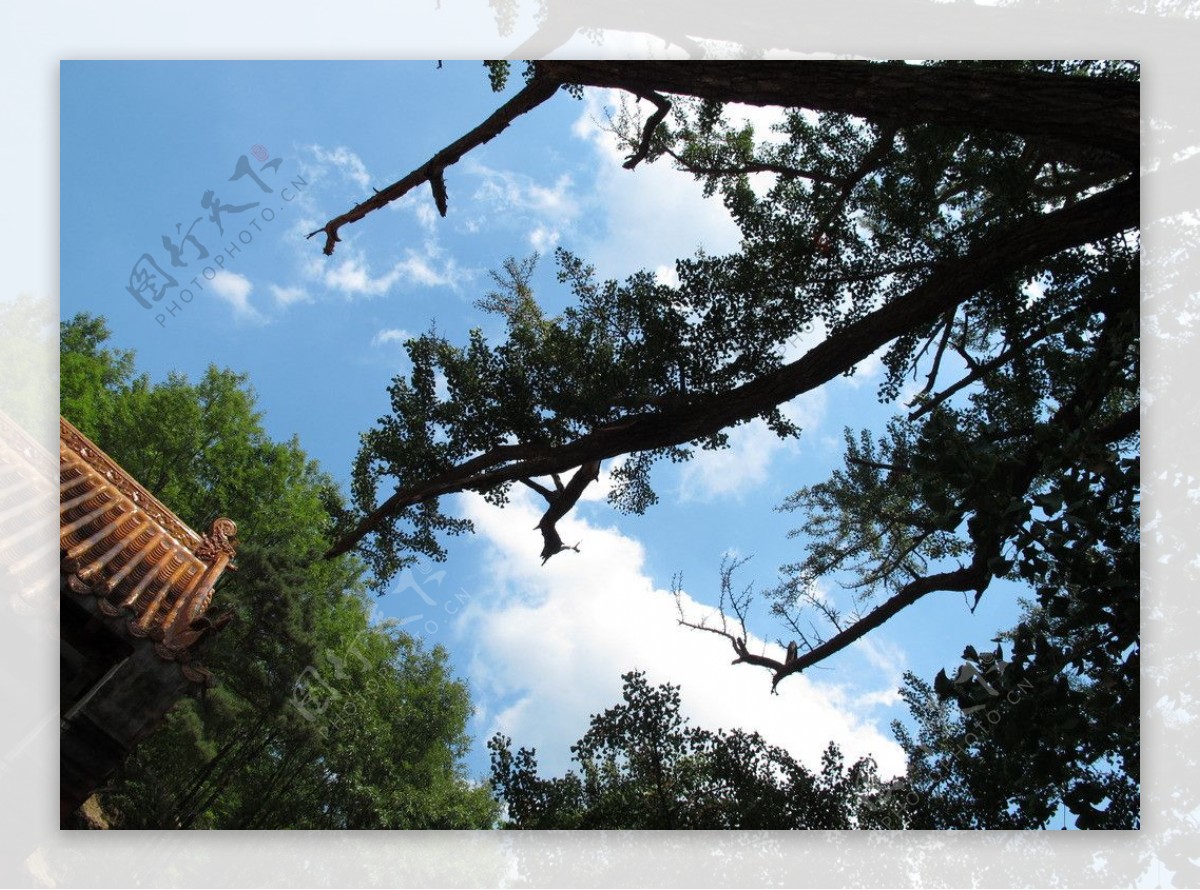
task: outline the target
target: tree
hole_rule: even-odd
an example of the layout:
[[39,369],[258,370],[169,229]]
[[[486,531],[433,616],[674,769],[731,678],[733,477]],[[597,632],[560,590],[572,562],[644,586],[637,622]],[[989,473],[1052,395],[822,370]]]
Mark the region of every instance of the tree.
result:
[[[721,197],[743,233],[738,253],[678,260],[676,287],[641,272],[623,283],[598,281],[584,261],[560,250],[558,275],[577,300],[560,318],[545,319],[531,299],[523,266],[510,262],[486,308],[507,318],[507,339],[492,346],[476,331],[461,348],[432,332],[408,342],[413,372],[391,384],[392,413],[367,433],[355,469],[355,522],[342,526],[330,558],[359,547],[382,579],[421,554],[442,555],[437,533],[467,529],[437,506],[443,494],[474,489],[501,505],[515,481],[535,487],[549,503],[541,529],[544,557],[562,548],[553,526],[606,459],[625,454],[610,500],[619,508],[639,513],[656,500],[649,478],[653,463],[725,445],[728,428],[758,417],[783,436],[797,434],[778,407],[883,351],[887,373],[879,398],[895,404],[910,378],[924,383],[884,436],[850,439],[846,472],[795,496],[789,506],[807,513],[812,544],[776,597],[776,614],[799,634],[795,656],[784,661],[747,649],[748,632],[723,630],[741,662],[767,667],[776,682],[826,659],[935,590],[982,594],[994,579],[1022,571],[1027,581],[1069,550],[1087,550],[1102,532],[1055,494],[1064,479],[1093,506],[1124,498],[1123,529],[1137,529],[1126,473],[1112,470],[1129,457],[1137,431],[1138,71],[1135,63],[808,63],[796,65],[539,62],[527,66],[525,87],[481,125],[319,231],[332,254],[342,228],[428,181],[440,212],[447,213],[445,173],[458,159],[564,88],[612,87],[649,101],[655,110],[645,122],[628,106],[611,124],[630,149],[626,167],[667,159]],[[812,583],[858,569],[858,598],[848,620],[835,611],[830,632],[803,636],[801,610],[813,604]],[[783,144],[756,142],[752,128],[729,124],[723,108],[730,101],[781,107]],[[814,327],[827,335],[801,357],[784,362],[784,346]],[[762,198],[749,185],[752,174],[769,174],[774,182]],[[504,86],[508,63],[489,63],[494,86]],[[1079,531],[1074,543],[1050,527],[1061,521]],[[396,480],[393,495],[377,496],[383,479]],[[437,397],[438,373],[446,376],[449,398]]]
[[386,627],[373,624],[361,560],[320,560],[342,497],[335,482],[307,457],[297,441],[275,442],[267,434],[246,376],[211,366],[197,383],[177,373],[158,383],[135,373],[134,353],[108,347],[109,332],[103,319],[82,314],[61,324],[62,412],[193,527],[202,527],[217,514],[236,516],[240,539],[236,571],[220,582],[216,606],[236,615],[203,657],[220,682],[201,698],[181,700],[159,730],[137,747],[101,795],[106,810],[124,828],[200,827],[259,828],[490,827],[496,809],[485,787],[471,782],[463,769],[470,705],[465,684],[449,675],[446,653]]
[[[909,673],[902,691],[917,726],[915,735],[897,722],[892,729],[908,756],[909,768],[903,784],[906,828],[1045,828],[1063,807],[1072,814],[1078,829],[1135,829],[1140,827],[1140,723],[1137,577],[1107,579],[1115,589],[1109,597],[1085,596],[1076,586],[1046,594],[1026,606],[1022,621],[1013,632],[1001,635],[993,652],[980,652],[970,645],[963,653],[964,663],[952,680],[942,671],[931,685]],[[1136,567],[1137,540],[1127,543]]]
[[679,687],[668,684],[652,687],[640,671],[623,674],[623,703],[592,716],[588,732],[570,749],[581,770],[548,780],[537,775],[536,751],[521,747],[514,755],[511,739],[499,734],[490,741],[493,787],[506,808],[509,829],[840,829],[874,826],[860,821],[859,804],[876,785],[874,763],[863,759],[846,768],[840,751],[832,742],[823,755],[821,773],[813,774],[784,750],[766,743],[757,733],[713,731],[691,726],[680,714]]

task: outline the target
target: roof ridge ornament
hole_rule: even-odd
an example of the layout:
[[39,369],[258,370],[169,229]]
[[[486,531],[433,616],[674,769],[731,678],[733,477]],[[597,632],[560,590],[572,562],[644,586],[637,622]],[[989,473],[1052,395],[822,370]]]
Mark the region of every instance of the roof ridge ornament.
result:
[[[201,541],[193,551],[196,556],[206,563],[211,564],[215,562],[223,555],[231,560],[236,554],[237,542],[235,538],[237,531],[236,522],[223,516],[214,520],[208,533],[201,535]],[[229,569],[236,569],[231,563]]]

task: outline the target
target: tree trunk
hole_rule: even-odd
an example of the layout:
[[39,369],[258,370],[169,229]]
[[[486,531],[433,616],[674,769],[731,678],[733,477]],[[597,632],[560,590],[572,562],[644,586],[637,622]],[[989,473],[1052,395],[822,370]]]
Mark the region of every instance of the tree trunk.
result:
[[1028,138],[1058,140],[1122,159],[1129,170],[1136,169],[1140,156],[1140,88],[1138,83],[974,67],[950,68],[856,61],[812,61],[786,65],[766,62],[729,62],[685,65],[655,61],[621,63],[581,61],[538,62],[538,73],[560,82],[622,89],[636,94],[667,93],[761,106],[802,107],[820,111],[843,112],[877,121],[900,125],[925,124],[1009,132]]

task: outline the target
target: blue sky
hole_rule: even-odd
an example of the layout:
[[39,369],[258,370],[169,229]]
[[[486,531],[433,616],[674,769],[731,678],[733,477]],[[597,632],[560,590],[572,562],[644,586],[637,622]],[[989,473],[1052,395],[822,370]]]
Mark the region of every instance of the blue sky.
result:
[[[119,346],[137,350],[139,367],[158,380],[174,369],[197,378],[210,362],[249,373],[272,436],[292,437],[345,484],[360,434],[388,409],[386,386],[406,366],[401,341],[431,325],[458,340],[474,325],[498,334],[501,326],[472,306],[506,257],[542,253],[534,288],[551,313],[568,297],[554,280],[553,249],[562,245],[590,261],[604,278],[650,269],[669,280],[675,258],[736,248],[737,232],[718,200],[703,201],[698,183],[659,164],[628,171],[602,123],[618,97],[590,90],[581,102],[560,94],[448,170],[449,215],[440,219],[425,188],[347,228],[332,258],[304,235],[409,171],[487,116],[500,103],[479,63],[387,62],[66,62],[61,67],[61,312],[104,314]],[[796,488],[822,480],[841,459],[843,426],[881,428],[887,413],[877,402],[878,363],[870,359],[856,373],[786,406],[805,429],[798,442],[781,442],[756,423],[735,430],[731,450],[656,469],[653,481],[662,501],[642,517],[621,517],[602,500],[603,482],[558,528],[582,549],[540,565],[537,504],[521,489],[503,512],[468,494],[450,500],[451,511],[476,521],[475,536],[449,540],[447,563],[401,576],[379,603],[378,616],[410,620],[406,627],[446,646],[475,699],[473,772],[486,772],[485,741],[498,729],[537,751],[547,770],[569,767],[568,745],[585,731],[588,717],[619,699],[620,673],[637,668],[681,686],[685,712],[702,726],[755,728],[813,765],[830,739],[851,756],[873,754],[887,773],[903,765],[887,724],[904,713],[894,696],[906,668],[926,678],[955,664],[964,644],[981,645],[1016,622],[1016,590],[994,586],[973,616],[959,594],[935,594],[836,658],[769,693],[768,674],[733,666],[724,640],[677,627],[670,581],[681,572],[689,617],[701,618],[716,601],[722,555],[752,556],[738,577],[763,589],[775,583],[780,565],[800,557],[800,542],[786,538],[800,518],[773,509]],[[126,289],[144,253],[177,283],[146,308]],[[760,612],[754,630],[771,646],[782,632]],[[162,236],[177,244],[184,267],[172,267]],[[765,131],[771,114],[756,110],[747,114]],[[253,174],[230,180],[243,156]],[[209,212],[219,203],[222,233]]]

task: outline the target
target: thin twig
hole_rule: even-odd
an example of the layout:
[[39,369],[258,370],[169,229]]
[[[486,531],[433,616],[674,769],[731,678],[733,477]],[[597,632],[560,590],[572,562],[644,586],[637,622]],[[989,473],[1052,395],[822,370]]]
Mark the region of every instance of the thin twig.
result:
[[916,397],[925,397],[930,393],[935,385],[941,362],[951,336],[956,309],[948,312],[944,322],[944,330],[942,338],[936,353],[924,388],[918,393]]

